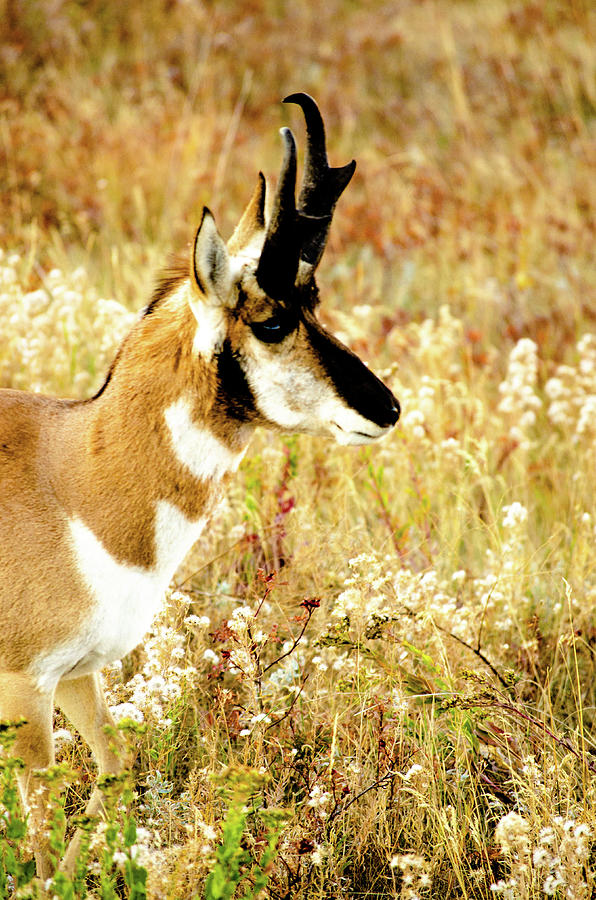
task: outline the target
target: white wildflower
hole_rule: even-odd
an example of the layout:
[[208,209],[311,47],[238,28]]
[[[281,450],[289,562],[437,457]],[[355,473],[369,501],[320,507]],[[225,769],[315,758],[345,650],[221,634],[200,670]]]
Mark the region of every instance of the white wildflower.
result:
[[402,775],[402,779],[407,782],[411,781],[415,776],[419,774],[424,772],[423,768],[419,763],[414,763],[407,772]]
[[209,617],[205,616],[199,616],[192,614],[184,618],[184,624],[188,627],[206,628],[210,627],[211,623]]
[[510,812],[499,821],[495,830],[495,836],[501,847],[504,854],[514,856],[519,858],[529,855],[529,833],[530,827],[528,822],[521,816],[518,813]]
[[325,848],[320,845],[315,843],[315,846],[311,854],[311,861],[313,865],[318,866],[322,865],[325,859],[326,853]]
[[55,747],[57,750],[65,745],[72,744],[74,740],[72,733],[67,729],[59,729],[54,732],[53,737]]
[[504,528],[514,531],[519,529],[527,520],[528,516],[528,510],[520,503],[516,501],[511,504],[503,507],[503,516],[502,523]]
[[142,711],[135,705],[129,702],[124,702],[110,707],[110,712],[116,723],[120,722],[123,719],[128,718],[138,723],[144,723],[144,716]]

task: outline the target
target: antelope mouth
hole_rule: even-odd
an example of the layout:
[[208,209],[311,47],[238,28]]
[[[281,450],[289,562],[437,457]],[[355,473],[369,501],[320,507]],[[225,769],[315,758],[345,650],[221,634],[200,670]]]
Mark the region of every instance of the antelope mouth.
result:
[[392,430],[392,426],[380,427],[371,423],[370,427],[370,431],[352,430],[347,430],[343,428],[336,422],[331,422],[331,432],[337,443],[344,445],[364,445],[373,443],[379,440]]

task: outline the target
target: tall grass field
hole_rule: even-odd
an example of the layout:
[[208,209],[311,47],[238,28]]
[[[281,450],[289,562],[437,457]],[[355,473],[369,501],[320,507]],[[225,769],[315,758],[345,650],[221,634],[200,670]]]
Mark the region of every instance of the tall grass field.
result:
[[[289,123],[304,148],[301,112],[279,101],[294,90],[313,94],[325,116],[331,165],[358,159],[356,175],[339,203],[319,275],[322,320],[384,378],[402,404],[402,420],[387,440],[366,448],[339,447],[321,439],[258,433],[217,515],[176,576],[158,621],[135,652],[102,672],[110,705],[133,747],[134,767],[126,778],[105,785],[108,821],[85,823],[84,856],[72,881],[58,872],[50,884],[38,885],[30,862],[32,834],[15,792],[14,728],[0,727],[0,897],[185,898],[516,900],[590,900],[596,893],[596,8],[587,0],[332,0],[289,3],[284,0],[2,0],[0,18],[0,386],[82,398],[92,395],[171,252],[184,251],[207,203],[227,239],[252,193],[260,169],[274,185],[282,153],[278,129]],[[82,813],[96,774],[90,751],[58,712],[54,729],[59,766],[50,772],[56,859]]]

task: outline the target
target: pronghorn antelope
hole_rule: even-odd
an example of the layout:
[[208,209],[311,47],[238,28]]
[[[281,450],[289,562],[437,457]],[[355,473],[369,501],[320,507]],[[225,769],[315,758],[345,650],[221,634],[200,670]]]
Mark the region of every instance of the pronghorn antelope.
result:
[[[307,144],[303,181],[295,203],[296,149],[291,130],[282,129],[285,154],[270,216],[265,215],[265,180],[260,173],[256,191],[226,247],[206,207],[188,261],[164,273],[149,304],[122,344],[101,388],[92,398],[79,402],[8,390],[0,390],[0,719],[27,719],[18,732],[16,751],[25,762],[20,784],[24,802],[38,826],[37,867],[41,878],[51,874],[49,851],[43,835],[43,811],[31,802],[36,770],[53,764],[52,713],[56,703],[92,748],[100,773],[118,773],[125,762],[103,730],[112,722],[97,675],[102,666],[126,654],[141,641],[176,570],[198,538],[229,475],[236,470],[255,427],[331,436],[340,444],[364,444],[377,440],[396,424],[400,407],[390,391],[360,360],[317,322],[318,297],[314,273],[323,252],[334,207],[354,172],[355,162],[336,169],[328,166],[323,121],[315,102],[307,94],[292,94],[285,101],[300,105],[306,118]],[[87,808],[88,815],[101,813],[101,795],[96,786]],[[79,844],[76,835],[66,854],[64,869],[72,869]]]

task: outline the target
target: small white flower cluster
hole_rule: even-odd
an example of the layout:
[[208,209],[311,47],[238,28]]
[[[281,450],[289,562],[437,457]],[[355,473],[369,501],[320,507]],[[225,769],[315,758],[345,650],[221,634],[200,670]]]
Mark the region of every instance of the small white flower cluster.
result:
[[[476,577],[464,577],[456,615],[473,625],[475,616],[481,611],[486,627],[494,631],[506,632],[511,629],[516,618],[532,599],[524,589],[524,581],[521,577],[527,557],[529,512],[526,507],[517,500],[502,508],[501,522],[505,538],[497,551],[490,548],[485,549],[485,561],[483,574]],[[462,572],[455,572],[454,587],[462,577]]]
[[295,695],[300,689],[300,682],[301,676],[305,662],[305,655],[302,649],[306,644],[306,639],[303,637],[294,652],[270,671],[267,680],[263,686],[265,696],[278,692],[288,692]]
[[205,842],[201,847],[201,853],[205,856],[209,856],[214,853],[215,843],[218,838],[218,833],[216,828],[212,825],[205,822],[199,817],[196,822],[197,829],[201,834]]
[[426,374],[421,374],[416,390],[406,386],[401,386],[396,389],[404,410],[399,424],[408,440],[423,444],[436,463],[443,466],[447,458],[454,465],[460,465],[466,456],[460,440],[451,433],[454,428],[458,433],[462,430],[466,420],[483,418],[482,412],[477,403],[463,388],[462,382],[448,380],[443,377],[432,377]]
[[328,853],[328,848],[315,842],[313,850],[310,857],[311,861],[314,866],[322,866]]
[[510,868],[510,877],[501,879],[490,886],[491,892],[508,900],[517,900],[521,897],[527,895],[526,891],[530,868],[530,824],[521,815],[512,811],[503,817],[498,823],[495,830],[495,838],[500,845],[501,851],[508,861]]
[[493,894],[504,898],[504,900],[519,900],[523,895],[520,891],[520,886],[517,878],[512,877],[507,879],[500,879],[496,882],[490,885],[490,889]]
[[[390,623],[393,640],[401,639],[418,646],[420,640],[427,641],[429,624],[435,623],[468,643],[474,644],[478,637],[478,622],[494,633],[508,634],[515,627],[515,623],[532,602],[532,594],[524,589],[526,584],[529,511],[524,504],[515,500],[502,508],[502,523],[504,539],[498,549],[486,548],[482,574],[476,576],[465,570],[457,570],[449,577],[443,576],[433,566],[420,573],[405,567],[396,569],[395,557],[389,558],[372,551],[350,560],[350,572],[331,612],[332,621],[328,637],[337,636],[337,643],[322,648],[312,661],[319,671],[341,668],[346,676],[351,657],[340,649],[340,637],[345,630],[371,637],[381,637],[383,625]],[[408,651],[404,649],[400,662],[408,658]]]
[[502,397],[497,410],[506,416],[510,423],[508,436],[523,449],[528,449],[530,445],[529,432],[536,421],[536,412],[543,406],[536,392],[538,360],[536,343],[528,338],[521,338],[510,353],[508,368],[505,379],[498,387]]
[[[465,640],[473,639],[479,601],[495,588],[495,576],[491,577],[489,584],[480,579],[468,579],[465,571],[459,571],[450,579],[442,578],[433,567],[419,574],[407,568],[395,569],[395,557],[380,556],[372,552],[349,560],[351,575],[344,580],[345,589],[339,595],[331,613],[334,622],[333,628],[342,627],[366,631],[369,635],[385,622],[392,622],[396,635],[401,628],[401,637],[415,645],[420,636],[427,633],[428,623],[433,620]],[[330,662],[322,651],[313,661],[323,672]],[[465,594],[461,588],[466,582]]]
[[123,702],[110,706],[110,711],[115,722],[117,724],[124,719],[130,719],[141,725],[144,721],[144,714],[137,706],[130,702]]
[[[446,453],[455,465],[460,466],[463,458],[463,450],[459,439],[453,433],[477,416],[470,408],[470,403],[475,407],[477,402],[462,387],[462,345],[464,341],[464,327],[461,320],[453,316],[448,306],[443,304],[436,318],[428,318],[421,323],[411,322],[405,330],[402,326],[394,328],[387,337],[389,350],[398,358],[407,352],[418,372],[414,385],[407,383],[402,384],[395,375],[395,391],[400,400],[402,408],[400,427],[407,441],[423,447],[433,461],[443,466]],[[392,467],[388,449],[380,448],[379,457],[386,457],[388,471]]]
[[[461,594],[460,588],[462,576],[460,572],[455,579],[443,579],[433,567],[420,574],[404,569],[400,570],[394,579],[394,589],[397,602],[394,608],[408,611],[402,622],[404,639],[417,645],[420,634],[427,630],[429,622],[437,622],[466,641],[473,637],[473,629],[476,612],[475,602],[471,608]],[[411,613],[416,613],[416,618],[412,617]]]
[[543,878],[543,892],[550,897],[560,888],[566,888],[566,896],[573,900],[590,896],[590,890],[582,875],[590,855],[590,840],[593,836],[593,829],[587,823],[581,823],[558,816],[553,819],[552,825],[541,829],[533,856],[533,862]]
[[512,811],[503,817],[498,823],[495,830],[495,836],[504,854],[512,857],[517,860],[525,860],[529,858],[530,848],[529,834],[530,830],[530,825],[522,816],[517,813]]
[[431,887],[432,881],[430,876],[426,870],[426,859],[413,853],[407,853],[394,855],[389,862],[390,869],[399,869],[401,873],[401,897],[405,900],[420,900],[420,892],[425,891]]
[[[130,856],[139,866],[149,867],[156,849],[161,845],[161,839],[158,831],[137,826],[135,844],[128,849]],[[95,874],[100,874],[100,865],[99,860],[106,849],[106,834],[108,823],[100,820],[92,835],[90,845],[92,861],[89,866],[89,871]],[[128,858],[128,854],[121,850],[115,852],[113,856],[114,863],[121,868],[125,868]],[[124,848],[125,842],[121,831],[117,837],[117,843]]]
[[27,292],[21,282],[19,272],[24,263],[18,254],[7,254],[0,250],[0,318],[5,324],[2,344],[0,348],[0,385],[52,393],[68,393],[83,396],[96,387],[110,363],[117,347],[133,323],[136,316],[115,300],[100,298],[90,285],[85,270],[80,267],[67,275],[57,269],[50,271],[36,290]]
[[[470,584],[472,595],[470,607],[482,612],[486,627],[498,632],[510,632],[524,602],[524,593],[521,589],[523,583],[519,577],[520,549],[515,547],[515,542],[504,542],[498,554],[488,548],[485,553],[485,561],[486,570],[483,575],[474,579]],[[506,643],[503,648],[508,649]]]
[[202,656],[203,660],[211,665],[215,666],[219,664],[220,658],[218,654],[211,648],[206,648]]
[[332,611],[333,619],[366,624],[372,616],[387,616],[387,589],[392,583],[395,576],[392,566],[395,562],[395,558],[388,555],[382,558],[372,551],[350,559],[348,563],[351,573],[344,581],[345,589],[338,596]]
[[146,639],[144,646],[146,659],[141,671],[124,684],[116,679],[122,665],[117,664],[104,671],[109,685],[106,693],[112,714],[116,720],[127,717],[139,722],[145,721],[160,728],[167,728],[171,723],[167,712],[183,694],[196,685],[199,675],[195,667],[184,663],[186,655],[186,635],[172,627],[162,624],[167,613],[165,609]]
[[210,627],[211,621],[208,616],[199,616],[192,614],[185,617],[184,624],[188,627],[203,629]]
[[309,794],[308,806],[314,810],[321,819],[326,819],[328,815],[328,809],[333,800],[332,794],[328,791],[326,791],[318,785],[315,785],[312,789]]
[[332,616],[336,618],[350,618],[354,612],[362,609],[363,603],[363,599],[362,592],[358,589],[354,587],[349,587],[338,595],[332,611]]
[[[409,328],[411,342],[417,345],[417,356],[424,369],[431,377],[438,376],[444,377],[446,368],[450,377],[458,377],[461,373],[461,348],[463,340],[463,325],[460,319],[453,316],[448,305],[444,304],[440,307],[437,319],[428,318],[419,324],[413,323]],[[394,339],[399,340],[402,329],[398,328],[396,333],[391,332],[388,339],[391,346]]]
[[585,334],[577,344],[578,361],[576,366],[562,365],[557,367],[555,374],[545,385],[545,392],[550,402],[547,413],[551,422],[571,435],[575,443],[585,440],[593,440],[596,435],[596,334]]
[[[334,677],[348,678],[353,677],[356,673],[358,668],[358,664],[353,654],[340,650],[334,646],[320,648],[318,653],[313,656],[309,664],[322,674],[328,671],[334,673]],[[317,697],[320,698],[326,695],[327,689],[322,686],[317,689]]]
[[539,884],[543,895],[552,896],[564,890],[564,896],[572,900],[586,900],[590,895],[590,889],[584,877],[585,870],[589,863],[591,839],[593,835],[593,828],[587,824],[557,816],[552,820],[552,824],[541,828],[534,846],[532,845],[529,822],[516,812],[510,812],[500,820],[495,829],[495,836],[503,853],[509,860],[511,868],[510,877],[491,885],[491,892],[515,900],[522,895],[522,884],[529,890],[532,883]]
[[427,422],[432,422],[435,417],[435,409],[436,387],[429,375],[422,375],[419,390],[410,396],[401,421],[401,425],[407,435],[421,441],[426,436]]
[[229,671],[233,674],[242,674],[250,678],[256,677],[258,673],[258,667],[254,652],[255,637],[251,629],[256,625],[255,611],[248,605],[236,608],[226,623],[235,640],[229,662]]
[[522,529],[528,518],[528,510],[520,502],[516,501],[511,504],[503,507],[502,512],[503,516],[502,520],[503,528],[515,535]]
[[249,606],[242,606],[235,609],[227,622],[228,627],[238,641],[243,641],[246,639],[249,627],[255,623],[255,611]]
[[534,797],[538,794],[544,794],[546,789],[543,774],[543,769],[537,762],[533,754],[524,757],[523,763],[521,770],[523,777],[523,788],[522,792],[525,797],[528,791],[528,800]]
[[55,749],[58,752],[65,747],[74,743],[74,737],[70,730],[62,728],[55,731],[54,730],[53,737]]
[[401,776],[403,781],[407,783],[414,782],[421,783],[423,780],[426,784],[425,770],[423,766],[417,763],[415,763]]

